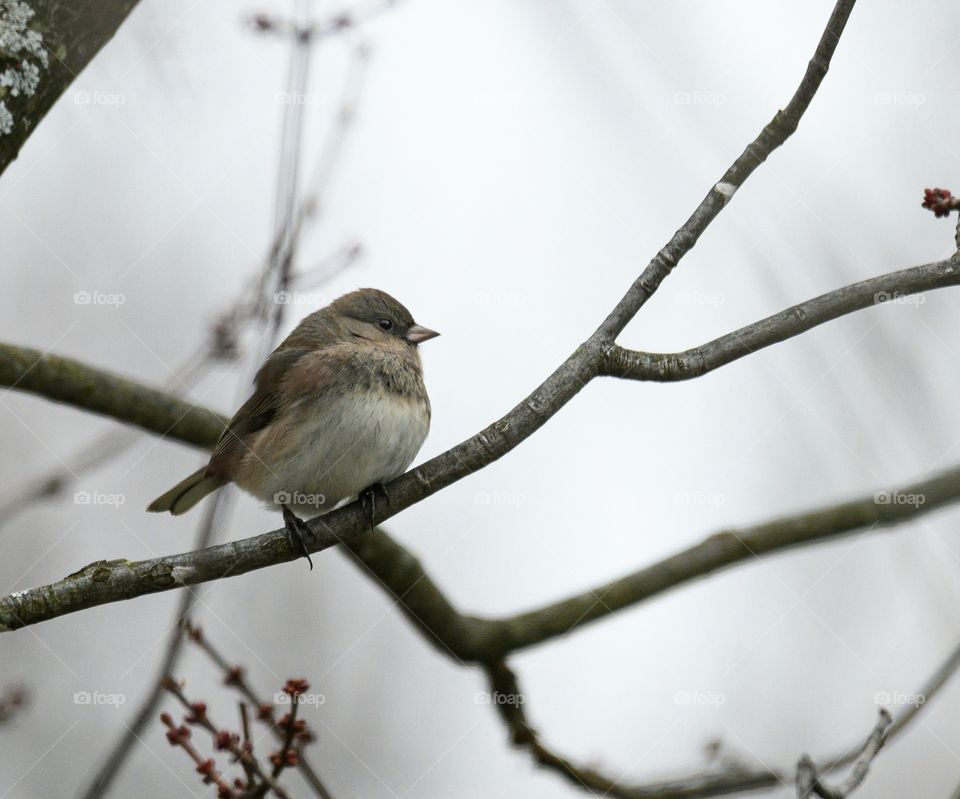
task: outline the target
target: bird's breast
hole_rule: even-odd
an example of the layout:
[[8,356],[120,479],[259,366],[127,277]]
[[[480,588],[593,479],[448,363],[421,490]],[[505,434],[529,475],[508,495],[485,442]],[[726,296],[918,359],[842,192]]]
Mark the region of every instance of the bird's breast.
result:
[[312,511],[301,502],[290,503],[302,514],[312,515],[329,509],[373,484],[389,481],[405,471],[421,447],[429,429],[430,413],[426,399],[398,394],[381,386],[374,385],[339,397],[322,394],[300,400],[292,405],[264,431],[245,458],[237,484],[268,502],[280,494],[322,495],[323,500],[313,499],[319,506]]

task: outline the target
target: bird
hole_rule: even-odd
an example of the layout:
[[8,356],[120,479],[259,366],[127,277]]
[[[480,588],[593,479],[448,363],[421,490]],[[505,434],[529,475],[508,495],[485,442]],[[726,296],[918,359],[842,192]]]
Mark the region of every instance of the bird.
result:
[[416,323],[407,308],[384,291],[366,287],[346,294],[304,318],[268,357],[255,376],[254,391],[229,422],[206,464],[157,498],[146,509],[150,512],[186,513],[207,495],[230,483],[281,511],[291,544],[298,546],[312,567],[304,538],[313,535],[303,519],[319,515],[359,497],[369,502],[372,527],[377,493],[385,494],[384,485],[407,470],[430,431],[431,412],[418,345],[440,334]]

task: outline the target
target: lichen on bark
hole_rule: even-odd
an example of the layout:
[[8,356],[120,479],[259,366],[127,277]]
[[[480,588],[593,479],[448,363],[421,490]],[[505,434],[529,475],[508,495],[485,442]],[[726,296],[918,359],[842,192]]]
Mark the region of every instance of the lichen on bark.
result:
[[36,13],[30,6],[20,0],[0,0],[0,87],[0,135],[6,135],[12,132],[15,122],[14,117],[3,98],[9,95],[15,97],[22,96],[29,97],[34,95],[41,80],[41,72],[48,68],[49,61],[42,34],[29,26]]

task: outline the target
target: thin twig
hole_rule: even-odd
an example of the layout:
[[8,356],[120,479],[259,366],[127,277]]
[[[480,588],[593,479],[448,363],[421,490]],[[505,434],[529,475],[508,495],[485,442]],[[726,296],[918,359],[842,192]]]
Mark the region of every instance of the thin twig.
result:
[[[273,776],[267,773],[249,751],[232,740],[225,740],[226,748],[238,762],[246,761],[250,770],[278,796],[282,799],[290,799],[289,795],[284,788],[277,783]],[[162,681],[162,688],[172,694],[186,710],[190,711],[196,724],[202,727],[210,733],[215,739],[222,729],[211,721],[205,708],[200,709],[197,704],[190,701],[175,680],[169,678]]]
[[[246,703],[242,701],[238,703],[242,729],[242,745],[243,751],[248,752],[253,756],[253,742],[250,733],[250,728],[248,710]],[[250,766],[248,759],[243,758],[239,761],[245,772],[248,785],[254,782],[255,773],[254,769]]]
[[836,786],[831,786],[824,782],[814,761],[806,754],[802,755],[798,761],[796,774],[797,799],[810,799],[815,796],[824,799],[846,799],[864,780],[871,764],[887,740],[888,733],[893,721],[888,711],[881,709],[876,725],[857,756],[849,775],[842,783]]
[[[257,695],[250,684],[242,667],[230,663],[224,655],[216,648],[203,631],[186,619],[184,624],[188,639],[199,647],[217,666],[224,673],[224,683],[235,688],[253,705],[258,709],[258,715],[261,720],[268,724],[278,739],[283,740],[285,732],[278,727],[273,715],[273,706]],[[308,760],[301,752],[297,766],[316,794],[323,799],[333,799]],[[269,710],[269,715],[265,712]]]
[[203,775],[205,784],[211,784],[217,787],[219,796],[233,796],[234,792],[229,782],[221,772],[217,770],[213,760],[204,757],[191,741],[189,729],[185,726],[177,725],[169,714],[163,713],[160,717],[161,721],[167,728],[167,738],[171,745],[178,746],[194,761],[197,772]]

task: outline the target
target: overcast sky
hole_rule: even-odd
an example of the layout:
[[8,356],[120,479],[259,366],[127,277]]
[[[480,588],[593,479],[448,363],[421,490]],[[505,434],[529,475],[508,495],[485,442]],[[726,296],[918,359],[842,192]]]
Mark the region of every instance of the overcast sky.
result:
[[[357,240],[364,258],[318,291],[295,295],[285,326],[358,285],[388,290],[443,336],[421,347],[435,416],[419,461],[452,447],[510,409],[586,337],[759,129],[792,95],[833,5],[828,2],[404,1],[363,29],[372,52],[364,88],[320,214],[307,228],[299,261],[306,268]],[[669,385],[596,380],[539,432],[502,460],[402,513],[387,525],[463,611],[507,615],[585,590],[722,530],[888,488],[955,464],[960,457],[955,396],[960,388],[958,294],[946,290],[849,316],[691,382]],[[291,4],[145,0],[61,99],[0,181],[0,224],[7,284],[0,296],[0,339],[79,358],[159,387],[176,389],[175,371],[259,267],[269,245],[289,45],[242,24],[252,11],[290,14]],[[635,782],[704,767],[706,743],[719,738],[729,758],[790,770],[801,752],[827,753],[864,735],[875,721],[877,694],[911,693],[960,638],[960,545],[952,510],[886,533],[874,531],[727,571],[515,657],[532,722],[555,749]],[[931,0],[923,3],[868,2],[855,9],[828,76],[794,138],[759,169],[619,340],[654,352],[684,349],[846,283],[950,255],[954,226],[919,208],[924,186],[960,189],[957,3]],[[205,591],[196,618],[267,695],[292,676],[305,676],[327,700],[306,712],[320,733],[313,759],[337,797],[553,797],[579,794],[511,748],[494,711],[476,701],[483,675],[457,666],[429,647],[365,574],[332,550],[314,558],[215,583]],[[74,614],[2,638],[0,675],[32,690],[31,706],[0,734],[0,797],[69,796],[91,773],[153,677],[178,597],[167,593]],[[48,583],[99,559],[146,557],[189,550],[200,515],[147,516],[142,507],[201,462],[198,452],[144,435],[120,458],[81,477],[73,490],[119,496],[116,503],[83,505],[69,492],[4,524],[0,580],[8,591]],[[877,759],[863,797],[947,796],[960,780],[960,682],[949,685],[913,727]],[[29,396],[6,393],[0,402],[3,488],[54,469],[115,424]],[[203,786],[155,722],[138,745],[112,795],[151,798],[200,795]],[[313,56],[307,95],[303,175],[308,178],[328,137],[356,38],[324,40]],[[188,396],[227,414],[244,398],[254,366],[250,358],[212,369]],[[236,701],[201,655],[189,650],[177,674],[225,720],[233,720]],[[235,539],[278,527],[280,520],[244,496],[220,536]],[[115,704],[77,705],[78,691],[120,695]],[[683,704],[682,694],[714,695],[715,702]],[[317,1],[318,18],[340,7]]]

